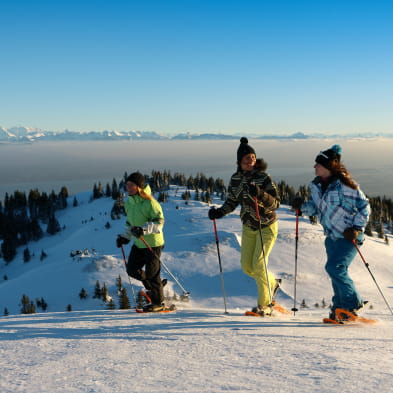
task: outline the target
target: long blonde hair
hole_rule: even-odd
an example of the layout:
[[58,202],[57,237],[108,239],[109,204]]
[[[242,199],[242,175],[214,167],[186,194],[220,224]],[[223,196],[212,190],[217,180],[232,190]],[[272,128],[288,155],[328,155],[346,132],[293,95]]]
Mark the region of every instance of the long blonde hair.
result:
[[151,195],[147,194],[144,190],[145,189],[143,189],[138,186],[138,193],[143,199],[148,200],[154,200],[154,197]]

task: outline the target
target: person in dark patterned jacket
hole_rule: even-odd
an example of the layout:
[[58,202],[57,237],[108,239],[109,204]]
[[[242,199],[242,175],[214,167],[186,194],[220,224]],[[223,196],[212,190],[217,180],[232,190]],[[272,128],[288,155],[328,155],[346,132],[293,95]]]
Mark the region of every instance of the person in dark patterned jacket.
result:
[[[248,144],[248,139],[243,137],[237,152],[237,159],[238,167],[237,172],[232,175],[228,189],[228,197],[222,206],[218,208],[212,207],[209,211],[210,220],[218,219],[232,212],[240,203],[241,207],[240,216],[242,223],[241,267],[244,273],[252,277],[256,282],[258,290],[258,297],[257,306],[252,310],[262,315],[270,315],[272,310],[272,298],[278,288],[279,284],[272,273],[264,269],[268,264],[268,258],[277,238],[278,230],[277,216],[275,211],[280,203],[278,191],[270,176],[265,171],[268,165],[262,160],[256,158],[255,150]],[[256,213],[255,197],[258,205],[259,217]]]

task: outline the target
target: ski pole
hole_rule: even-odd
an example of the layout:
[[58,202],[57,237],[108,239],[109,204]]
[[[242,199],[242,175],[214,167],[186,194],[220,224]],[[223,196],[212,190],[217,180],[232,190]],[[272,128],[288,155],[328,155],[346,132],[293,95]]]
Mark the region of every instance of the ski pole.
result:
[[127,265],[126,258],[124,250],[123,245],[121,245],[121,249],[123,257],[123,259],[126,269],[126,271],[130,286],[132,291],[135,307],[136,309],[137,307],[137,302],[135,293],[133,284],[132,283],[129,275],[128,274],[127,269]]
[[383,293],[378,284],[376,280],[369,267],[369,265],[364,258],[355,240],[351,240],[354,245],[359,255],[370,274],[380,293],[391,314],[393,315],[393,312]]
[[184,297],[188,297],[190,294],[190,292],[185,290],[185,289],[180,283],[177,279],[172,273],[163,261],[161,259],[161,263],[164,268],[166,271],[172,278],[181,289],[183,291],[183,295]]
[[224,313],[227,314],[228,314],[226,301],[226,296],[224,282],[223,272],[222,268],[220,252],[219,245],[219,241],[216,224],[216,220],[214,218],[213,220],[214,230],[216,243],[219,266],[221,281],[222,290],[224,303]]
[[254,197],[255,205],[255,210],[256,216],[259,222],[259,234],[261,243],[262,251],[264,266],[266,277],[266,281],[269,293],[269,305],[272,305],[273,300],[272,297],[272,292],[270,287],[269,278],[267,267],[266,258],[265,254],[263,238],[262,234],[261,219],[259,211],[258,201],[257,197]]
[[297,268],[298,248],[298,231],[299,213],[299,209],[296,209],[296,221],[295,240],[295,264],[294,283],[294,305],[292,309],[293,313],[294,311],[294,316],[298,310],[296,307],[296,301],[297,281]]
[[[167,266],[166,266],[162,260],[160,260],[161,265],[163,266],[166,271],[174,280],[181,289],[183,292],[183,296],[188,297],[190,294],[190,292],[185,290],[184,288],[176,278],[170,271]],[[140,236],[139,238],[146,246],[153,254],[154,252],[152,248],[144,238],[145,237]]]

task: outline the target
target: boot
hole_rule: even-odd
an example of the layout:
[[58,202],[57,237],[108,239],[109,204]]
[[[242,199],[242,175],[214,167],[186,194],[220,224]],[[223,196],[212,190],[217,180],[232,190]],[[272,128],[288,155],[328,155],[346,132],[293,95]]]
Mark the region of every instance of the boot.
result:
[[273,308],[270,306],[261,306],[257,305],[259,306],[253,308],[252,311],[252,312],[260,315],[261,316],[271,316]]

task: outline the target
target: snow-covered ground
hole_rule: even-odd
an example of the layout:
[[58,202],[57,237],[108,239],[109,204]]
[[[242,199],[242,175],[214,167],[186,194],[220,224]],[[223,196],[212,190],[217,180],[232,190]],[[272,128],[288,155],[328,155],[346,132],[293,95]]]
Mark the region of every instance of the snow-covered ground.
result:
[[[89,203],[90,193],[77,194],[79,205],[58,213],[58,218],[64,229],[58,234],[27,245],[34,256],[28,264],[23,263],[22,249],[9,265],[0,264],[0,276],[9,278],[0,282],[0,310],[8,309],[10,315],[0,317],[0,393],[29,392],[33,393],[54,392],[220,392],[224,391],[255,392],[389,392],[393,384],[393,318],[359,256],[351,266],[351,274],[363,298],[372,304],[362,314],[378,320],[379,324],[363,326],[343,326],[323,325],[321,321],[327,314],[331,291],[330,282],[324,270],[325,256],[322,231],[319,225],[311,225],[306,218],[300,218],[297,287],[298,313],[267,318],[245,317],[244,311],[255,305],[256,289],[253,281],[240,271],[239,260],[241,226],[237,211],[217,222],[228,312],[225,315],[217,253],[212,223],[207,217],[208,205],[197,201],[184,202],[180,197],[181,191],[173,187],[168,202],[164,204],[166,245],[162,260],[191,295],[191,302],[177,302],[178,311],[168,314],[138,314],[133,310],[107,310],[106,304],[93,297],[95,282],[105,283],[118,306],[116,280],[119,274],[133,304],[132,296],[121,253],[115,246],[115,236],[123,230],[124,218],[112,222],[109,214],[113,200],[102,199]],[[293,308],[295,234],[295,216],[286,205],[279,209],[279,236],[269,261],[270,269],[284,282],[276,300],[289,309]],[[389,303],[393,303],[393,247],[376,238],[369,238],[361,250]],[[43,297],[48,304],[48,311],[25,315],[20,315],[20,303],[23,293],[33,300]],[[166,290],[169,295],[182,292],[170,276],[164,274],[170,280]],[[89,255],[71,258],[71,251],[89,249]],[[90,295],[85,301],[78,298],[83,287]],[[43,249],[49,255],[42,262],[39,257]],[[309,308],[299,308],[303,300]],[[136,290],[140,283],[132,281]],[[65,311],[70,304],[73,312]]]

